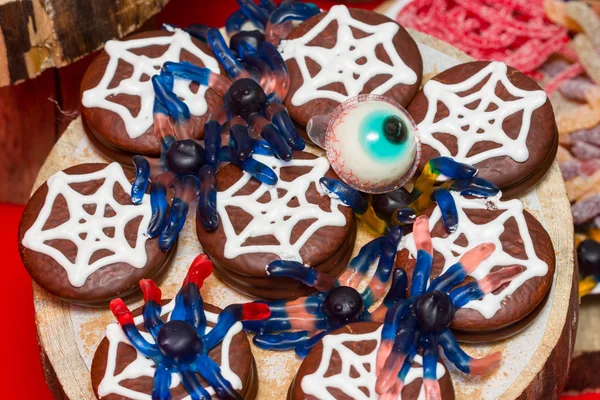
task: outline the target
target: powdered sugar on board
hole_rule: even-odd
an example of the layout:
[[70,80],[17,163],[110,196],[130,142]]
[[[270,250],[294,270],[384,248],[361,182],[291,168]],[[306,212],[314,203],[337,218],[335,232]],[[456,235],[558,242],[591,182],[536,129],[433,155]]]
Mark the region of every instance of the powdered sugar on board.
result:
[[[495,350],[503,350],[503,363],[491,376],[483,379],[466,376],[449,367],[458,399],[476,398],[493,399],[499,396],[521,375],[537,350],[547,327],[555,288],[553,284],[550,297],[546,305],[532,325],[523,332],[510,339],[489,345],[465,345],[466,352],[480,356]],[[258,369],[260,382],[258,398],[262,400],[278,400],[286,398],[288,388],[300,364],[300,360],[291,352],[267,352],[252,346]],[[94,352],[104,335],[104,330],[107,324],[113,321],[113,317],[108,310],[101,311],[71,306],[71,320],[80,353],[89,369]],[[195,205],[190,209],[186,225],[179,239],[179,244],[170,272],[161,286],[165,297],[172,297],[179,288],[191,261],[201,251],[195,232]],[[207,281],[201,292],[205,301],[221,307],[232,303],[252,300],[226,286],[213,275]],[[85,162],[108,162],[92,146],[85,135],[79,132],[75,146],[59,160],[63,167]],[[424,62],[424,75],[428,78],[446,69],[459,63],[459,61],[433,48],[419,44]],[[522,198],[526,208],[539,219],[542,224],[547,225],[542,217],[541,206],[536,190],[532,190]],[[364,232],[359,232],[355,252],[371,238]],[[71,129],[84,132],[79,119],[71,125]],[[133,309],[142,303],[130,304]],[[57,171],[43,171],[51,175]]]

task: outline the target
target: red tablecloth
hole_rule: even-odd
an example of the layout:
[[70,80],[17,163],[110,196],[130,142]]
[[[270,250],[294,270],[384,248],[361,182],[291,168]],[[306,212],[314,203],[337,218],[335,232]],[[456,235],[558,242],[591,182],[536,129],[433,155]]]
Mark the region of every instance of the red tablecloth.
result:
[[[52,397],[46,385],[42,372],[36,336],[32,297],[31,282],[20,260],[17,248],[17,239],[18,225],[23,206],[0,204],[0,220],[2,224],[0,231],[0,242],[6,256],[2,262],[5,272],[2,287],[7,305],[5,306],[4,321],[0,330],[0,344],[4,362],[0,363],[0,398],[8,400],[50,400]],[[161,22],[171,22],[181,26],[196,22],[211,25],[223,25],[226,17],[237,8],[235,0],[172,0],[159,17]],[[600,400],[600,395],[587,395],[578,397],[564,397],[564,400]],[[312,1],[325,10],[337,2],[330,0]],[[368,8],[376,6],[383,1],[375,1],[363,7]]]

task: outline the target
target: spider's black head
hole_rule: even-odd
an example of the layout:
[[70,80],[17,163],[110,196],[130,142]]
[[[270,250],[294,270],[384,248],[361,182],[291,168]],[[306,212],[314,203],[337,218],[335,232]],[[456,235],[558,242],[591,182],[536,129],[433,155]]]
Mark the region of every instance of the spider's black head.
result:
[[158,346],[162,353],[177,360],[188,362],[193,361],[199,354],[202,350],[202,343],[194,327],[184,321],[174,320],[166,323],[160,328],[157,337]]
[[200,144],[190,139],[180,140],[173,143],[166,153],[166,166],[168,170],[180,175],[185,175],[190,174],[197,175],[204,162],[204,150]]
[[356,321],[363,311],[363,300],[361,296],[354,288],[346,286],[340,286],[333,289],[328,293],[323,305],[323,311],[326,315],[331,326],[339,326]]
[[244,78],[233,82],[226,95],[226,101],[233,115],[238,115],[245,119],[255,113],[263,112],[267,103],[267,97],[261,86],[255,81],[249,78]]
[[414,309],[419,323],[420,328],[426,332],[440,332],[449,326],[453,320],[455,312],[455,307],[447,293],[436,290],[424,294],[417,299],[414,305]]
[[230,39],[230,48],[239,55],[238,47],[241,46],[240,42],[245,42],[252,47],[256,49],[265,41],[265,35],[261,31],[257,30],[251,31],[241,31],[233,35]]

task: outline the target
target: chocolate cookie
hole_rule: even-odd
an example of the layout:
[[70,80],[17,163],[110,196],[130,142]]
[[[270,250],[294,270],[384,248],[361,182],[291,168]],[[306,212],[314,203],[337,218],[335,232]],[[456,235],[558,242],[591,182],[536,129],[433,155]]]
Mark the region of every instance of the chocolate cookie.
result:
[[[101,400],[123,400],[151,396],[154,382],[153,375],[149,375],[146,371],[153,371],[153,362],[140,355],[137,351],[128,341],[121,328],[118,324],[114,323],[107,326],[106,336],[101,342],[94,355],[91,370],[92,387],[97,398]],[[243,331],[240,324],[236,324],[228,332],[225,340],[212,349],[207,355],[220,365],[223,375],[245,400],[255,400],[258,389],[258,378],[256,367],[247,336]],[[209,327],[213,327],[221,310],[217,307],[204,303],[204,309]],[[180,400],[189,396],[183,385],[179,383],[170,389],[172,400]],[[163,300],[162,319],[166,322],[176,301]],[[142,307],[133,311],[135,322],[141,332],[146,332],[143,325]],[[208,388],[208,384],[200,375],[196,374],[203,387]],[[126,378],[120,375],[127,367],[128,374]],[[228,357],[228,363],[224,365],[222,361],[224,357]],[[208,393],[214,393],[211,388]]]
[[[310,352],[301,365],[290,387],[288,394],[288,400],[315,400],[335,398],[337,400],[353,400],[359,398],[374,398],[375,385],[376,381],[375,365],[377,350],[381,337],[381,324],[373,322],[362,322],[350,324],[325,336]],[[417,355],[414,363],[401,394],[403,400],[418,400],[423,391],[422,378],[422,368],[420,364],[421,357]],[[442,400],[454,400],[454,390],[451,378],[446,367],[438,362],[438,371],[445,371],[439,378]],[[353,393],[361,393],[362,397],[356,397]],[[351,368],[344,364],[350,362]]]
[[552,106],[545,93],[536,82],[522,73],[500,62],[485,62],[479,61],[457,65],[437,75],[428,82],[409,105],[408,111],[418,125],[422,146],[420,172],[430,159],[440,156],[451,156],[457,161],[472,165],[479,169],[478,176],[492,182],[502,189],[504,198],[516,197],[531,188],[545,175],[556,155],[558,143],[558,135]]
[[352,210],[318,191],[319,179],[324,176],[336,178],[327,160],[305,152],[295,152],[292,162],[284,162],[273,157],[254,155],[258,160],[272,168],[280,178],[275,186],[264,185],[231,163],[217,173],[217,205],[220,222],[217,229],[211,233],[204,229],[197,214],[196,226],[198,237],[203,249],[212,259],[216,274],[225,282],[244,293],[267,299],[294,299],[308,293],[310,289],[298,281],[288,278],[268,277],[265,269],[268,264],[277,259],[295,260],[336,277],[345,269],[353,251],[356,234],[356,223]]
[[[523,204],[518,200],[502,201],[497,197],[485,199],[466,198],[452,192],[458,211],[458,226],[455,232],[449,233],[442,225],[440,207],[433,207],[426,211],[430,218],[429,226],[433,242],[434,255],[431,273],[432,279],[438,276],[457,262],[464,253],[482,243],[491,242],[495,244],[495,249],[491,256],[483,261],[461,285],[484,278],[488,273],[510,266],[522,266],[524,271],[492,293],[485,296],[482,300],[472,301],[457,311],[451,327],[456,333],[460,340],[473,342],[503,339],[525,328],[532,320],[529,315],[536,312],[545,300],[552,284],[555,268],[555,253],[550,237],[541,224],[528,212],[523,209]],[[406,238],[396,260],[397,265],[404,267],[410,277],[415,266],[416,247],[412,232]]]
[[149,239],[146,233],[152,214],[149,194],[144,197],[142,204],[133,206],[129,193],[135,174],[131,171],[126,171],[117,163],[109,164],[83,164],[71,167],[54,175],[35,192],[27,204],[21,220],[19,231],[19,248],[22,260],[33,280],[50,293],[66,301],[91,306],[103,306],[116,296],[125,297],[139,292],[138,283],[140,279],[149,278],[159,280],[166,271],[173,249],[166,254],[160,250],[157,239]]
[[304,127],[314,115],[328,115],[341,103],[349,98],[362,94],[378,94],[387,96],[403,106],[407,105],[417,92],[422,79],[422,59],[416,44],[406,30],[388,17],[368,10],[349,9],[342,5],[338,5],[307,20],[296,28],[280,45],[279,49],[287,65],[290,78],[290,90],[284,103],[294,121]]
[[[153,31],[136,34],[122,41],[108,41],[104,49],[91,64],[82,81],[81,88],[82,115],[85,123],[92,134],[98,139],[108,156],[115,152],[156,156],[160,155],[160,138],[154,135],[153,122],[154,90],[150,78],[158,73],[165,61],[186,61],[201,67],[206,67],[217,73],[222,73],[221,68],[208,46],[193,38],[187,33],[178,29],[172,32],[164,31]],[[203,135],[204,124],[212,111],[223,105],[223,99],[211,89],[176,78],[173,91],[188,105],[192,116],[190,125],[194,127],[194,136],[200,139]]]

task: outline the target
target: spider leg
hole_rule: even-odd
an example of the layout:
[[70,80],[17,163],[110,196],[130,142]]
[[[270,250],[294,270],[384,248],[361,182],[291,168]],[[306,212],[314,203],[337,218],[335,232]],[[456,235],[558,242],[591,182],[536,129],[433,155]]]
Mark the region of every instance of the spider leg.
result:
[[193,139],[193,133],[194,129],[189,125],[192,123],[190,119],[191,115],[188,107],[173,91],[174,76],[169,73],[152,76],[152,82],[155,94],[154,117],[155,126],[158,132],[164,139],[174,129],[170,125],[170,121],[168,116],[170,116],[175,120],[175,124],[174,128],[176,136],[180,139]]
[[211,88],[221,96],[224,96],[231,86],[231,81],[225,77],[212,71],[207,68],[202,68],[188,62],[174,62],[166,61],[163,66],[163,71],[180,78],[193,81],[201,85]]
[[226,146],[221,148],[219,157],[220,161],[226,162],[230,162],[247,172],[260,182],[269,185],[276,185],[278,178],[273,170],[264,164],[250,157],[242,162],[236,159],[230,146]]
[[192,400],[211,400],[211,395],[203,388],[195,374],[195,372],[190,369],[185,369],[178,372],[180,373],[182,383],[188,393],[189,393]]
[[404,226],[405,225],[412,225],[416,218],[416,213],[414,209],[409,207],[403,207],[394,211],[391,219],[392,225]]
[[272,149],[270,145],[265,140],[259,139],[255,139],[253,143],[253,154],[272,156],[276,156]]
[[284,136],[278,129],[278,128],[262,115],[257,112],[249,117],[249,122],[252,128],[255,132],[260,134],[261,137],[267,141],[278,158],[285,161],[289,161],[293,158],[292,149]]
[[241,31],[244,24],[249,20],[244,14],[241,9],[236,11],[227,18],[225,26],[226,27],[226,31],[229,37],[230,37]]
[[476,176],[468,179],[460,179],[453,181],[450,186],[450,190],[459,191],[461,195],[465,196],[483,197],[487,197],[494,196],[499,193],[499,188],[495,185],[487,180]]
[[238,3],[243,14],[257,27],[262,30],[264,30],[268,20],[269,16],[268,11],[255,3],[254,0],[238,0]]
[[176,301],[174,309],[171,314],[171,320],[180,320],[188,322],[193,326],[203,335],[206,324],[206,320],[204,315],[202,299],[199,294],[205,280],[212,274],[213,266],[208,256],[204,254],[199,254],[192,262],[181,288],[177,294],[175,300]]
[[372,320],[382,322],[384,321],[387,311],[396,304],[406,298],[407,282],[407,275],[403,268],[396,268],[392,273],[392,283],[390,289],[381,304],[371,315]]
[[191,175],[186,175],[179,179],[174,186],[175,192],[175,196],[172,202],[168,218],[167,223],[160,236],[159,241],[159,247],[164,251],[169,249],[178,236],[184,225],[191,201],[198,195],[199,185],[199,179]]
[[458,262],[450,267],[446,272],[431,281],[428,291],[438,290],[447,293],[456,285],[464,281],[467,275],[476,269],[482,261],[486,259],[492,255],[496,248],[494,243],[482,243],[465,253]]
[[267,11],[269,14],[274,11],[277,7],[277,5],[272,1],[274,0],[260,0],[259,2],[259,6]]
[[153,280],[149,279],[143,279],[139,283],[144,295],[144,300],[143,313],[145,329],[156,339],[159,330],[163,323],[161,316],[162,305],[161,301],[162,297],[162,293]]
[[309,339],[309,331],[303,330],[304,331],[286,332],[271,334],[258,334],[254,336],[253,343],[258,347],[262,349],[269,350],[284,351],[294,349],[298,345]]
[[413,226],[413,234],[417,249],[417,258],[415,267],[413,273],[410,291],[410,296],[413,297],[418,296],[425,292],[430,276],[433,257],[433,250],[430,232],[429,231],[429,221],[427,217],[422,215],[417,218]]
[[399,325],[411,310],[412,300],[406,300],[398,303],[389,309],[385,316],[384,323],[382,330],[382,334],[381,343],[377,353],[376,362],[376,370],[378,374],[381,370],[392,351],[398,330]]
[[322,293],[308,297],[304,297],[290,301],[281,300],[266,303],[269,307],[271,311],[270,317],[266,319],[258,321],[244,321],[244,328],[253,332],[262,333],[282,331],[293,329],[310,330],[323,329],[327,324],[326,318],[322,313],[322,304],[325,297]]
[[298,133],[286,108],[282,104],[272,101],[267,104],[266,113],[270,121],[285,138],[290,147],[294,150],[303,150],[305,147],[305,141]]
[[167,213],[168,209],[167,194],[167,188],[175,175],[169,172],[165,172],[154,179],[151,186],[151,200],[152,216],[148,228],[148,235],[152,238],[158,236],[164,229],[167,223]]
[[439,207],[441,212],[442,222],[446,230],[450,233],[456,231],[459,222],[458,219],[458,213],[455,201],[451,193],[447,190],[443,188],[439,188],[439,189],[433,192],[433,196]]
[[153,381],[152,400],[169,400],[171,397],[170,388],[172,377],[172,375],[167,366],[161,362],[156,366]]
[[483,358],[477,359],[470,356],[461,349],[454,335],[449,329],[446,329],[439,334],[439,342],[444,350],[444,354],[458,369],[464,373],[479,376],[483,376],[487,375],[496,368],[497,368],[501,361],[502,356],[501,352],[496,352],[489,354]]
[[268,41],[276,45],[278,44],[280,40],[288,36],[293,29],[293,21],[303,21],[321,12],[317,6],[311,3],[297,2],[292,3],[280,6],[276,10],[272,12],[266,24],[265,35]]
[[396,384],[397,376],[413,343],[413,339],[417,326],[416,317],[409,313],[405,318],[400,321],[392,349],[384,363],[379,358],[378,352],[378,364],[382,365],[381,370],[377,369],[377,379],[375,389],[378,394],[382,394],[388,392]]
[[206,355],[202,355],[195,361],[195,368],[215,391],[216,394],[219,399],[227,399],[244,400],[235,389],[234,389],[229,381],[223,377],[220,367],[216,362]]
[[276,81],[274,73],[266,61],[262,57],[257,48],[253,47],[249,42],[242,40],[235,42],[235,50],[240,58],[255,81],[257,81],[265,93],[267,95],[273,91],[276,84]]
[[235,80],[243,78],[251,78],[248,72],[238,59],[237,59],[228,46],[218,29],[212,28],[208,30],[208,41],[210,46],[213,51],[214,55],[223,67],[231,79]]
[[366,199],[362,197],[359,191],[340,181],[332,178],[323,177],[319,181],[322,189],[331,197],[338,199],[344,204],[350,207],[362,223],[370,230],[379,235],[383,234],[387,232],[387,226],[386,222],[380,219],[376,214],[372,207]]
[[256,302],[252,303],[228,305],[219,316],[217,323],[214,327],[207,335],[202,338],[206,349],[212,349],[220,342],[221,342],[231,327],[236,323],[240,321],[259,320],[263,320],[269,317],[271,312],[269,306],[265,303]]
[[231,147],[236,159],[242,162],[251,157],[253,149],[253,141],[249,134],[248,128],[245,121],[240,116],[236,116],[231,119],[230,126],[229,147]]
[[339,285],[336,279],[325,273],[322,273],[313,268],[308,268],[299,262],[292,261],[276,260],[267,265],[266,270],[267,275],[278,277],[289,277],[300,281],[306,285],[313,287],[322,292],[327,291]]
[[135,324],[133,316],[131,312],[124,303],[122,299],[118,298],[111,301],[110,306],[111,311],[118,321],[122,328],[125,335],[131,344],[141,353],[145,356],[155,359],[161,355],[158,349],[155,345],[148,342],[141,334]]
[[492,292],[504,284],[510,281],[525,270],[522,266],[510,266],[491,273],[478,281],[472,282],[464,286],[454,289],[449,295],[454,304],[457,309],[462,307],[472,300],[478,300],[482,298],[487,294]]
[[311,337],[299,344],[294,348],[295,352],[299,357],[303,358],[307,356],[310,351],[322,338],[328,334],[332,330],[324,330],[319,332],[318,332]]
[[133,157],[133,159],[136,175],[130,193],[131,199],[133,204],[141,204],[143,197],[146,193],[150,178],[154,179],[159,175],[165,171],[161,161],[153,158],[147,158],[143,156],[137,155]]
[[421,338],[421,345],[423,349],[423,383],[427,400],[442,400],[441,392],[437,375],[437,366],[439,351],[437,333],[429,333]]
[[368,286],[364,291],[361,296],[363,298],[365,309],[368,309],[383,293],[389,281],[394,263],[399,243],[403,236],[403,230],[399,227],[395,227],[391,229],[383,242],[377,268]]
[[420,333],[417,331],[414,336],[412,345],[407,355],[397,376],[396,381],[391,390],[380,396],[380,400],[396,400],[399,398],[405,383],[405,379],[412,367],[413,362],[416,355],[420,347],[420,343],[421,339]]
[[217,228],[219,221],[216,205],[216,199],[217,193],[215,171],[213,167],[209,165],[205,165],[201,167],[199,175],[200,181],[200,186],[198,202],[198,214],[204,228],[208,231],[213,231]]
[[219,154],[221,147],[221,136],[223,129],[223,125],[227,122],[228,114],[227,108],[225,105],[211,113],[209,119],[205,124],[204,142],[205,164],[209,165],[216,169],[219,161]]
[[368,271],[371,264],[380,256],[384,242],[386,241],[386,237],[379,237],[371,241],[361,248],[357,256],[356,256],[350,261],[348,269],[338,278],[339,281],[342,286],[349,286],[356,289],[362,279]]
[[268,65],[272,73],[274,84],[269,90],[264,90],[270,102],[282,103],[285,98],[289,90],[290,80],[286,64],[278,50],[272,43],[265,41],[259,46],[258,51],[261,57]]

